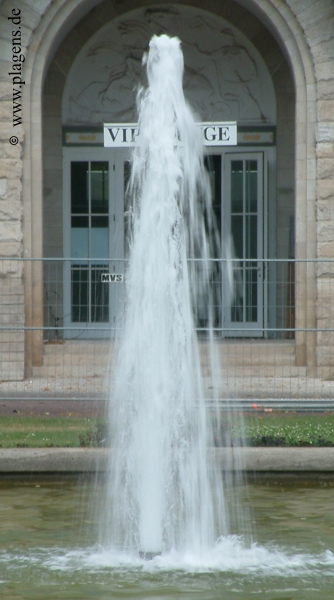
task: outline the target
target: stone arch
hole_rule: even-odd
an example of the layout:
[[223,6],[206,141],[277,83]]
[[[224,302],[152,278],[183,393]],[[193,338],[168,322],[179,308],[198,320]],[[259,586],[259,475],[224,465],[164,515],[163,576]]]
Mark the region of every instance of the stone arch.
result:
[[[297,110],[295,123],[296,175],[296,258],[313,258],[315,254],[315,232],[314,209],[315,187],[315,163],[314,131],[316,120],[315,78],[312,57],[300,24],[287,3],[278,5],[272,0],[243,0],[238,2],[260,19],[276,38],[290,65],[295,84]],[[92,0],[65,0],[50,4],[32,34],[26,58],[25,71],[26,84],[24,102],[25,141],[23,156],[23,191],[25,256],[42,257],[42,242],[40,234],[42,226],[42,91],[44,78],[55,50],[65,36],[81,18],[100,2]],[[36,266],[34,273],[26,273],[26,307],[37,307],[41,305],[42,291],[42,278]],[[31,336],[27,343],[27,371],[32,364],[41,364],[42,338],[37,334]],[[314,326],[315,319],[314,311],[306,308],[298,313],[296,327]],[[304,333],[299,333],[296,342],[298,364],[306,364],[306,339]],[[41,315],[28,308],[26,315],[26,325],[42,326]],[[306,271],[298,274],[300,282],[299,293],[306,298]],[[125,3],[124,8],[118,3],[113,6],[115,17],[133,7],[133,3]],[[314,343],[308,343],[308,364],[314,364]],[[200,7],[200,2],[194,0],[193,7]],[[314,306],[314,299],[309,297],[310,306]],[[150,4],[144,1],[141,6]]]

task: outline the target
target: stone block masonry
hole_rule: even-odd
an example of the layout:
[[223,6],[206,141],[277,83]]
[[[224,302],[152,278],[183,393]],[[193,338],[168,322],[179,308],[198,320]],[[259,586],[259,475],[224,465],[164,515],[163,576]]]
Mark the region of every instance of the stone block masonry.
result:
[[18,381],[24,379],[24,360],[25,340],[24,330],[25,320],[24,273],[23,262],[19,259],[24,255],[23,238],[23,225],[22,186],[24,129],[22,116],[25,91],[25,83],[24,70],[28,44],[34,28],[39,21],[43,10],[42,3],[31,2],[25,3],[20,0],[16,2],[6,1],[0,6],[0,44],[1,48],[0,71],[0,381]]
[[21,381],[24,377],[24,330],[19,328],[24,326],[24,293],[22,276],[23,272],[22,261],[0,261],[0,290],[1,294],[0,301],[0,381]]
[[[328,36],[329,30],[333,32],[334,22],[334,6],[331,2],[331,9],[326,18],[322,20],[322,27],[317,29],[318,40],[311,40],[315,46],[318,41],[315,56],[315,70],[317,81],[317,106],[318,122],[315,139],[317,158],[317,193],[316,197],[317,223],[317,258],[334,259],[334,231],[333,227],[334,187],[334,82],[333,61],[329,59],[334,56],[334,42],[333,35]],[[334,329],[334,281],[333,264],[329,263],[325,273],[319,271],[317,279],[317,300],[316,304],[317,316],[317,327],[324,329]],[[329,331],[327,334],[319,332],[317,338],[316,359],[318,375],[323,378],[334,379],[333,333]],[[328,2],[324,3],[329,11]]]

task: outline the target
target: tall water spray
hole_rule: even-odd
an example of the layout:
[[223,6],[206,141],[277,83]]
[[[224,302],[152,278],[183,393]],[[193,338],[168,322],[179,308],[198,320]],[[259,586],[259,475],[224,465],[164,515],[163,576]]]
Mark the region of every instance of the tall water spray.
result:
[[[108,544],[134,552],[150,554],[164,552],[172,549],[201,551],[211,546],[224,529],[224,509],[222,496],[215,497],[222,487],[214,480],[219,474],[209,469],[206,458],[207,446],[212,443],[210,428],[206,419],[197,341],[194,329],[194,297],[209,305],[210,299],[210,270],[208,261],[213,228],[208,178],[205,172],[200,134],[182,90],[183,60],[179,39],[162,36],[151,39],[148,55],[144,59],[147,68],[148,88],[138,93],[139,133],[138,144],[133,154],[130,188],[132,199],[132,233],[130,262],[127,274],[125,323],[117,360],[110,407],[112,437],[110,479],[107,494],[107,507],[103,525]],[[188,268],[188,257],[196,257],[199,268]],[[215,514],[216,500],[219,507],[219,515]]]

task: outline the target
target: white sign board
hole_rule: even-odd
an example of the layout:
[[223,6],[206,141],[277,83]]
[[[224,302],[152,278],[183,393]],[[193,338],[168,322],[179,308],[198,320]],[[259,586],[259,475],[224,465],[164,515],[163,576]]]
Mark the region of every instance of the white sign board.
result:
[[[237,122],[202,122],[197,125],[201,128],[203,144],[205,146],[230,146],[237,145]],[[133,147],[137,144],[138,132],[138,125],[134,123],[108,123],[104,125],[104,147],[120,148]]]

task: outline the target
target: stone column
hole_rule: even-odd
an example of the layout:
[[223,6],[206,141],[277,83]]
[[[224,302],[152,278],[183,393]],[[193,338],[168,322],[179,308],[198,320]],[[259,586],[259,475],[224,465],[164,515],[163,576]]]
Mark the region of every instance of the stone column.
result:
[[334,40],[333,36],[334,18],[334,4],[325,2],[324,7],[327,11],[326,18],[320,20],[313,30],[318,36],[314,47],[315,69],[317,80],[317,111],[318,123],[316,133],[317,172],[316,209],[317,221],[317,256],[318,260],[316,274],[316,308],[317,326],[319,330],[317,334],[317,348],[316,355],[318,376],[325,379],[334,379],[334,332],[329,330],[334,328],[334,261],[334,217],[334,72],[333,68],[334,60]]
[[[304,153],[307,167],[300,179],[301,183],[305,179],[306,200],[304,228],[299,224],[299,242],[302,251],[299,256],[309,259],[309,263],[299,267],[305,282],[300,299],[300,307],[305,302],[305,327],[309,329],[305,334],[305,361],[308,367],[308,375],[324,377],[334,377],[334,368],[333,335],[327,330],[334,326],[334,273],[333,264],[325,260],[334,258],[334,121],[334,74],[333,70],[334,52],[333,28],[334,24],[334,3],[330,0],[324,0],[318,3],[303,1],[297,3],[293,0],[286,0],[295,14],[303,32],[303,37],[308,47],[312,60],[308,65],[305,60],[306,95],[305,136],[297,141]],[[297,103],[296,109],[297,113],[304,109]],[[326,331],[313,331],[317,328]],[[297,174],[299,169],[297,162]]]
[[[334,328],[334,261],[334,223],[334,101],[329,101],[333,111],[332,116],[333,122],[320,123],[317,132],[317,171],[318,175],[317,198],[317,252],[319,260],[317,267],[317,299],[316,303],[317,327],[322,330],[317,333],[317,364],[318,376],[327,379],[334,379],[334,332],[329,331]],[[332,77],[328,84],[328,91],[331,87],[334,93],[334,77],[332,72]]]
[[[30,128],[34,113],[34,107],[30,105],[34,90],[30,87],[31,73],[27,67],[28,61],[38,53],[38,47],[31,42],[43,15],[51,4],[51,0],[18,0],[14,3],[10,0],[4,0],[0,6],[0,212],[0,290],[0,380],[20,380],[30,373],[34,357],[28,358],[24,348],[30,348],[29,337],[20,326],[29,325],[28,314],[34,315],[34,302],[33,293],[37,278],[33,281],[29,272],[29,262],[21,259],[32,257],[32,248],[31,239],[42,236],[41,226],[28,236],[22,236],[29,226],[31,199],[33,195],[32,176],[25,177],[24,190],[22,190],[23,161],[27,155],[36,154],[31,147]],[[42,310],[40,296],[35,303],[38,310]],[[18,47],[23,58],[17,63]],[[35,95],[40,98],[40,89],[35,89]],[[39,356],[43,350],[39,339]],[[39,274],[39,287],[43,283]],[[21,86],[16,76],[21,76]],[[25,203],[21,200],[24,191]]]

